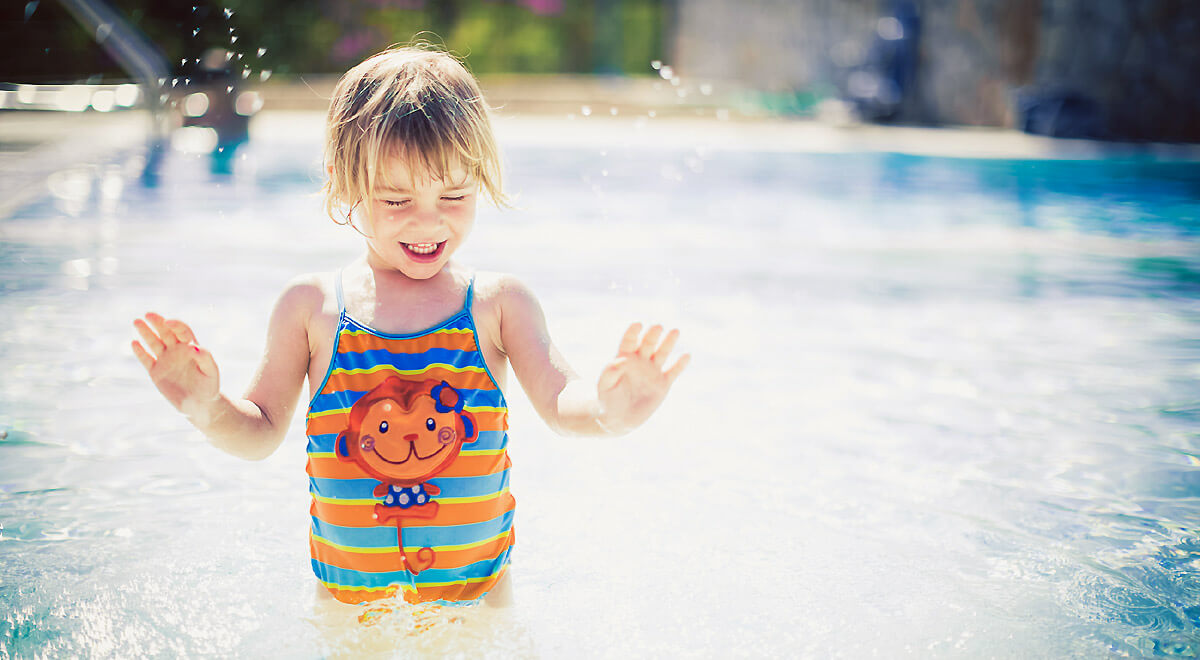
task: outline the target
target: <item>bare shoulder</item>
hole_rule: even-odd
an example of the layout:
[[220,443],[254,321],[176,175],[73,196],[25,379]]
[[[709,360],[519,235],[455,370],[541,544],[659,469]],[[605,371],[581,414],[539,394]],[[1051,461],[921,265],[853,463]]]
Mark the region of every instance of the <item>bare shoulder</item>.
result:
[[530,305],[537,306],[537,298],[531,289],[521,280],[512,274],[502,273],[481,272],[476,275],[474,300],[476,308],[494,308],[495,312],[501,314],[508,312],[512,313]]
[[319,312],[325,305],[327,301],[335,297],[333,273],[310,273],[295,277],[290,281],[285,286],[278,299],[277,308],[282,311],[312,314]]
[[476,274],[473,312],[477,324],[498,350],[505,354],[505,336],[510,334],[513,326],[523,325],[533,318],[541,318],[540,306],[532,290],[516,276],[505,273],[481,272]]

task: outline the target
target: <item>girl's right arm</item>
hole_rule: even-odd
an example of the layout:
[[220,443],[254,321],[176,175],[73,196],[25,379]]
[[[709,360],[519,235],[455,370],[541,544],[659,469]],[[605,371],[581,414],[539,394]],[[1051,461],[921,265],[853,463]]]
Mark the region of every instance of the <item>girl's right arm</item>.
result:
[[314,287],[297,284],[285,291],[275,306],[269,325],[266,352],[245,397],[237,398],[221,394],[218,366],[210,352],[199,346],[191,329],[185,323],[150,313],[134,322],[145,345],[137,341],[132,342],[133,351],[165,398],[189,419],[192,424],[209,438],[213,445],[233,455],[252,460],[260,460],[270,455],[282,442],[295,409],[309,361],[307,322],[312,303]]

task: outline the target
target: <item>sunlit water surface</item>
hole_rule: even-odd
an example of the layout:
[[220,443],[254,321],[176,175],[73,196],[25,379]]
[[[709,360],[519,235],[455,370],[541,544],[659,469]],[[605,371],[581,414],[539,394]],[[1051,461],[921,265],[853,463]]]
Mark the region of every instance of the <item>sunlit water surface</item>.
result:
[[132,319],[150,309],[188,320],[220,360],[225,391],[240,392],[260,356],[274,295],[297,273],[336,268],[358,255],[362,239],[322,217],[318,196],[319,121],[273,131],[266,115],[259,135],[231,178],[211,175],[201,157],[173,154],[156,189],[137,183],[137,151],[59,175],[52,196],[0,221],[0,525],[0,655],[219,655],[315,657],[392,646],[401,655],[636,656],[1197,656],[1200,642],[1200,165],[1129,160],[1081,162],[981,161],[895,155],[775,153],[588,142],[550,147],[503,139],[517,211],[483,209],[461,259],[479,268],[517,272],[540,296],[557,342],[579,370],[594,375],[630,320],[656,320],[680,326],[693,363],[655,419],[627,438],[566,440],[548,432],[512,385],[512,489],[519,503],[514,608],[385,614],[371,627],[315,607],[306,540],[308,500],[302,425],[295,422],[282,448],[264,463],[245,463],[214,450],[160,398],[129,351]]

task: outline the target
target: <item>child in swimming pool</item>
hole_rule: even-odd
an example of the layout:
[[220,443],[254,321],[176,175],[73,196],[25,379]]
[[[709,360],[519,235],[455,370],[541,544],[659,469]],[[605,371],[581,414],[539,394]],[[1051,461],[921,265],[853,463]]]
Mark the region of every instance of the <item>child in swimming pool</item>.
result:
[[325,207],[334,220],[363,234],[366,254],[340,271],[297,277],[281,294],[270,317],[266,353],[244,398],[221,393],[217,363],[185,323],[150,313],[134,322],[143,342],[133,341],[133,350],[162,394],[219,448],[246,459],[264,459],[281,444],[307,375],[310,395],[307,425],[312,520],[310,546],[315,576],[336,600],[357,604],[399,594],[409,602],[455,603],[506,599],[515,503],[508,490],[507,409],[504,392],[510,365],[537,412],[553,430],[565,434],[616,435],[635,429],[655,411],[689,360],[685,354],[667,366],[679,333],[633,323],[619,341],[617,354],[593,385],[580,380],[553,345],[536,296],[513,275],[475,272],[451,258],[470,234],[479,196],[503,206],[499,162],[486,107],[477,83],[456,58],[426,47],[388,49],[351,69],[337,85],[327,119]]

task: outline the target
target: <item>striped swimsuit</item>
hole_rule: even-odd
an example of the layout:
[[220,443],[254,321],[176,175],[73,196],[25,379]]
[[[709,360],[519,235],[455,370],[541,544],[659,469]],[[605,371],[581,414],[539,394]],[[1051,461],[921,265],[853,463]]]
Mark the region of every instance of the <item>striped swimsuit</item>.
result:
[[[425,332],[399,335],[379,332],[355,321],[346,313],[340,273],[336,285],[340,316],[333,355],[325,380],[311,401],[307,416],[307,468],[312,499],[310,539],[311,563],[316,576],[339,601],[355,604],[401,594],[407,602],[463,603],[482,598],[498,581],[507,567],[513,539],[514,500],[508,488],[510,462],[507,453],[507,405],[479,350],[471,307],[474,279],[469,286],[464,307],[449,319]],[[383,485],[350,459],[338,436],[350,426],[351,409],[360,397],[394,378],[418,382],[439,381],[461,394],[460,410],[472,415],[471,438],[449,465],[428,480],[434,503],[434,517],[404,520],[402,537],[405,553],[399,548],[397,526],[376,520],[377,505],[391,504],[402,489]],[[425,548],[433,549],[433,564],[414,574],[405,560]]]

